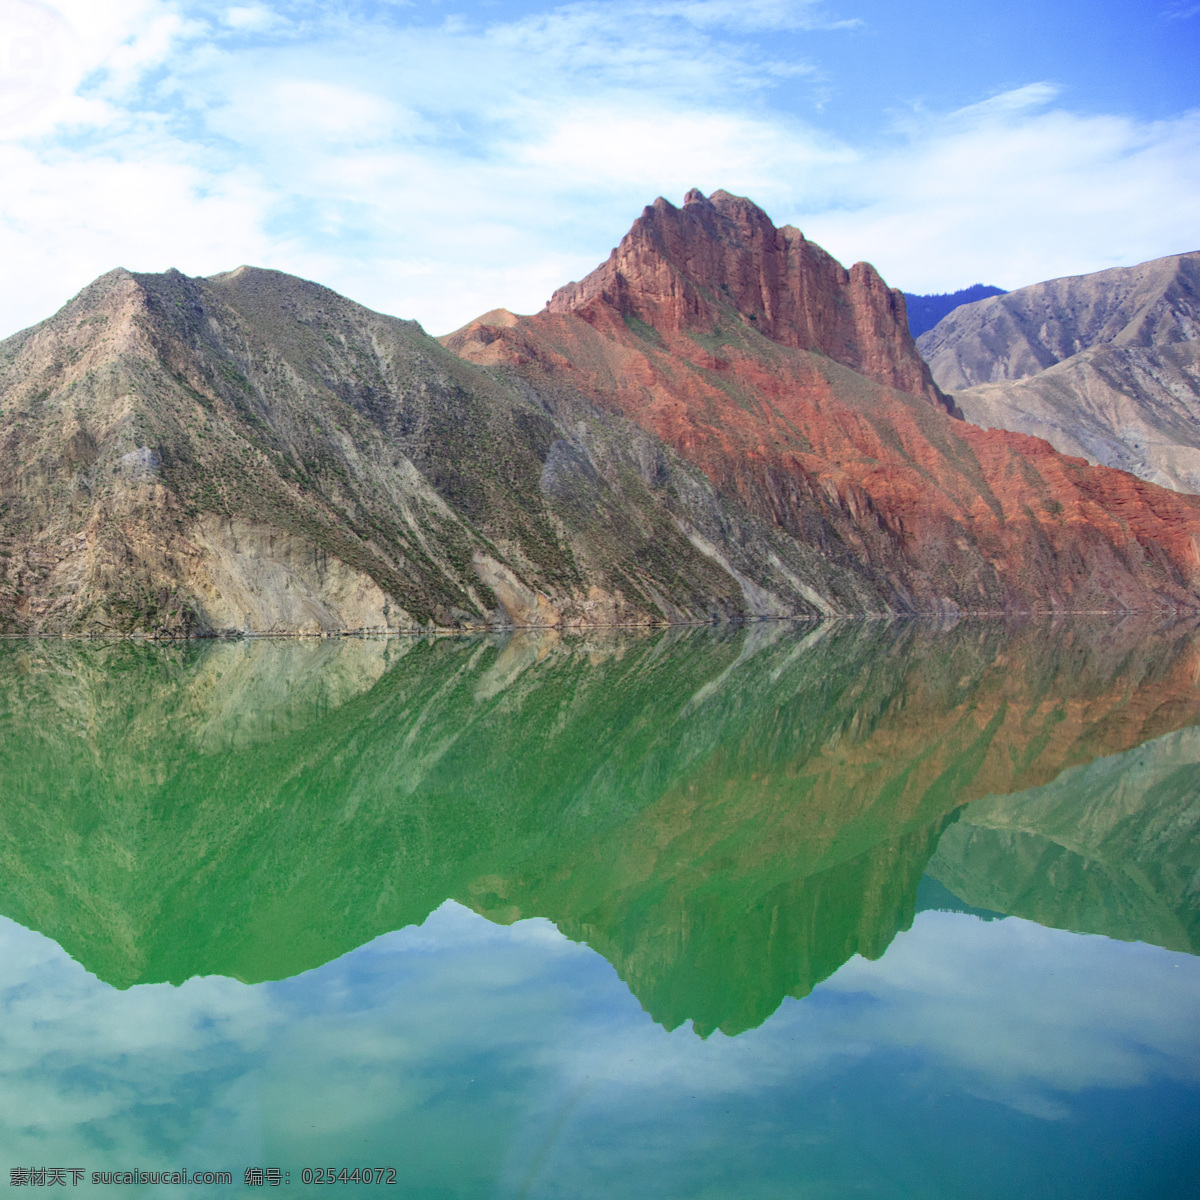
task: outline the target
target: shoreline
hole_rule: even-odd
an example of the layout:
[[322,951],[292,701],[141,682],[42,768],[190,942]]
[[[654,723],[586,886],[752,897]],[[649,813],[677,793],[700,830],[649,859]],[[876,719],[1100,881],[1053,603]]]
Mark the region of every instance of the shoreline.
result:
[[777,622],[829,623],[847,621],[921,621],[953,625],[965,620],[1010,620],[1023,622],[1078,617],[1186,619],[1200,617],[1200,610],[1192,609],[1144,609],[963,610],[952,614],[937,610],[900,613],[799,614],[702,621],[645,621],[641,622],[455,626],[404,629],[364,628],[333,630],[223,630],[192,634],[65,632],[0,633],[0,641],[33,641],[37,640],[82,641],[189,642],[311,639],[440,637],[527,633],[584,634],[599,630],[633,629],[726,628]]

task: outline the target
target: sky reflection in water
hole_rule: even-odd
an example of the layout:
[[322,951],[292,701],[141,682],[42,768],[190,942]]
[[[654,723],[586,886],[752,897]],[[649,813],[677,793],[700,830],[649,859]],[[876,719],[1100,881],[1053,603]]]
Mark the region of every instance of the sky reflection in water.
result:
[[117,991],[97,981],[48,940],[5,921],[0,932],[5,1023],[1,1061],[5,1162],[62,1162],[94,1169],[173,1166],[240,1171],[247,1165],[396,1164],[407,1195],[518,1196],[785,1195],[807,1182],[824,1195],[1013,1196],[1032,1186],[1035,1195],[1184,1196],[1197,1166],[1194,1139],[1200,1115],[1200,959],[1147,946],[1051,930],[1017,919],[987,922],[959,913],[926,912],[874,963],[855,957],[804,1001],[788,1000],[765,1025],[735,1037],[663,1030],[647,1016],[604,960],[536,918],[502,928],[449,901],[418,929],[401,930],[296,979],[252,986],[217,977]]

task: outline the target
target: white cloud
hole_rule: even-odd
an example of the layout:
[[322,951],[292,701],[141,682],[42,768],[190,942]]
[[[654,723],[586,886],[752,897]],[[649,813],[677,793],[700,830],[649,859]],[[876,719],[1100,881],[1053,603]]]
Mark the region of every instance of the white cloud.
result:
[[1197,248],[1200,225],[1200,111],[1157,122],[1139,122],[1127,117],[1079,115],[1064,109],[1044,107],[1054,93],[1045,85],[1026,87],[949,115],[910,122],[900,144],[862,153],[851,170],[830,174],[826,194],[797,202],[795,215],[807,233],[837,256],[872,261],[890,281],[911,291],[941,291],[979,281],[1011,288],[1062,275],[1088,272]]
[[748,190],[759,191],[773,186],[781,170],[799,173],[846,161],[850,156],[847,150],[803,131],[782,145],[776,125],[739,113],[712,113],[698,121],[694,112],[664,107],[618,108],[612,106],[578,107],[558,114],[541,136],[512,147],[513,161],[543,173],[547,182],[568,180],[581,189],[604,181],[611,190],[633,191],[655,178],[677,198],[696,179],[721,180],[736,176]]
[[271,10],[261,5],[235,6],[228,9],[224,17],[225,23],[232,28],[241,30],[260,31],[268,29],[277,24],[280,19]]
[[229,112],[226,119],[231,134],[235,125],[243,137],[250,128],[258,127],[267,137],[286,139],[295,149],[307,148],[310,154],[317,143],[331,142],[343,152],[357,144],[377,142],[397,132],[397,114],[393,105],[383,97],[358,89],[315,80],[281,79],[270,82],[258,92],[254,105]]
[[712,0],[678,0],[674,3],[648,3],[643,6],[646,12],[675,16],[701,26],[715,25],[753,30],[840,29],[856,27],[863,23],[857,18],[832,18],[824,15],[818,0]]
[[140,73],[165,61],[173,50],[177,41],[199,31],[199,25],[184,21],[177,13],[167,11],[151,15],[140,22],[136,32],[125,38],[104,57],[103,68],[108,74],[126,85],[135,82]]
[[863,23],[857,18],[837,18],[826,15],[820,0],[625,0],[615,4],[577,2],[561,5],[550,19],[581,25],[592,24],[597,27],[611,28],[615,17],[620,22],[671,21],[699,28],[758,32],[789,30],[841,29],[857,27]]
[[267,199],[252,178],[234,170],[215,177],[194,165],[165,156],[124,160],[116,157],[59,155],[46,159],[25,147],[0,144],[0,177],[21,182],[0,194],[0,255],[9,277],[22,279],[22,285],[0,300],[0,313],[10,327],[48,315],[93,278],[119,265],[134,270],[162,271],[173,264],[191,274],[212,273],[241,262],[259,260],[269,255],[271,242],[260,230]]
[[969,133],[979,121],[1039,108],[1057,98],[1060,90],[1054,85],[1044,82],[1038,82],[998,93],[974,104],[962,108],[940,119],[942,125]]
[[[696,20],[716,20],[715,7],[579,5],[489,27],[331,28],[319,50],[287,41],[269,53],[196,36],[197,23],[170,10],[143,5],[95,35],[108,49],[92,116],[97,132],[64,152],[30,144],[10,164],[38,212],[11,213],[1,235],[22,267],[42,263],[35,289],[0,303],[0,322],[10,328],[45,315],[86,281],[82,272],[131,261],[150,267],[173,263],[189,273],[217,270],[248,260],[316,277],[379,309],[416,317],[439,332],[497,305],[534,310],[568,277],[582,275],[658,190],[683,191],[704,176],[719,182],[732,174],[765,185],[772,172],[756,168],[778,153],[771,121],[712,106],[699,122],[692,97],[727,95],[760,83],[742,53],[696,31]],[[136,76],[184,43],[166,83],[139,93]],[[780,22],[809,6],[763,3],[746,19]],[[95,191],[98,202],[77,212],[78,196]],[[794,152],[788,158],[798,165],[825,150]],[[122,178],[130,203],[112,203]],[[579,103],[580,78],[595,102]]]
[[[987,924],[958,914],[925,913],[876,963],[854,958],[805,1001],[788,1001],[764,1026],[735,1038],[697,1039],[686,1026],[668,1034],[647,1017],[608,964],[540,919],[499,927],[448,901],[421,926],[389,934],[333,963],[285,982],[250,986],[215,977],[115,991],[89,975],[46,938],[0,919],[0,1149],[10,1162],[85,1161],[97,1168],[137,1161],[206,1164],[314,1161],[321,1147],[340,1152],[381,1131],[384,1146],[403,1128],[415,1169],[460,1171],[472,1156],[521,1180],[552,1127],[565,1131],[559,1171],[586,1176],[589,1155],[637,1127],[671,1148],[676,1162],[656,1159],[656,1166],[683,1171],[691,1136],[704,1137],[706,1157],[732,1162],[778,1146],[780,1131],[839,1145],[847,1118],[825,1119],[835,1086],[843,1114],[878,1110],[880,1087],[909,1088],[896,1074],[915,1070],[947,1105],[978,1096],[1045,1120],[1087,1111],[1087,1092],[1200,1079],[1200,1030],[1194,1020],[1200,960],[1147,947],[1047,930],[1016,919]],[[602,1180],[629,1168],[609,1161]]]
[[55,9],[71,30],[74,50],[75,85],[94,72],[101,71],[125,85],[132,83],[142,71],[165,60],[180,37],[196,31],[197,25],[187,21],[165,0],[108,0],[102,5],[85,0],[62,0]]

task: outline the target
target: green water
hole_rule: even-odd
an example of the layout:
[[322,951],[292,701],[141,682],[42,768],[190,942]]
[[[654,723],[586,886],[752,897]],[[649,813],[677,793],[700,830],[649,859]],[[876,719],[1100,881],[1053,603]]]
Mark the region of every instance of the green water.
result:
[[277,1168],[291,1193],[330,1192],[302,1180],[305,1167],[395,1167],[384,1194],[427,1197],[1170,1197],[1200,1194],[1200,639],[1192,625],[1094,621],[1057,624],[768,623],[741,629],[498,637],[186,644],[0,642],[0,1169],[79,1166],[92,1170],[230,1170],[235,1185],[127,1191],[247,1195],[245,1167]]

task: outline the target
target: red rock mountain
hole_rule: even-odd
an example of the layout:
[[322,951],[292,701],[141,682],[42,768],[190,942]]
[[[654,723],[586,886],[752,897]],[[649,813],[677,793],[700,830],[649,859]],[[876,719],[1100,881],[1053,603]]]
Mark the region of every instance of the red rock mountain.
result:
[[749,200],[718,190],[709,199],[693,188],[680,210],[661,198],[646,210],[607,261],[584,279],[559,289],[546,306],[551,313],[575,313],[585,318],[605,307],[647,323],[664,334],[711,333],[720,325],[722,312],[731,305],[758,331],[774,341],[796,349],[824,354],[880,383],[951,406],[936,384],[908,333],[903,294],[888,288],[871,264],[857,263],[848,271],[793,226],[775,227],[765,213]]
[[680,209],[661,198],[643,213],[606,263],[582,281],[559,289],[541,314],[520,318],[498,309],[442,340],[460,356],[477,363],[514,369],[538,389],[581,394],[656,434],[703,470],[722,492],[830,558],[864,564],[898,611],[1200,608],[1200,501],[1058,453],[1041,439],[968,426],[936,386],[907,331],[903,297],[865,263],[846,270],[792,227],[777,228],[753,202],[718,191],[707,198],[693,189]]

